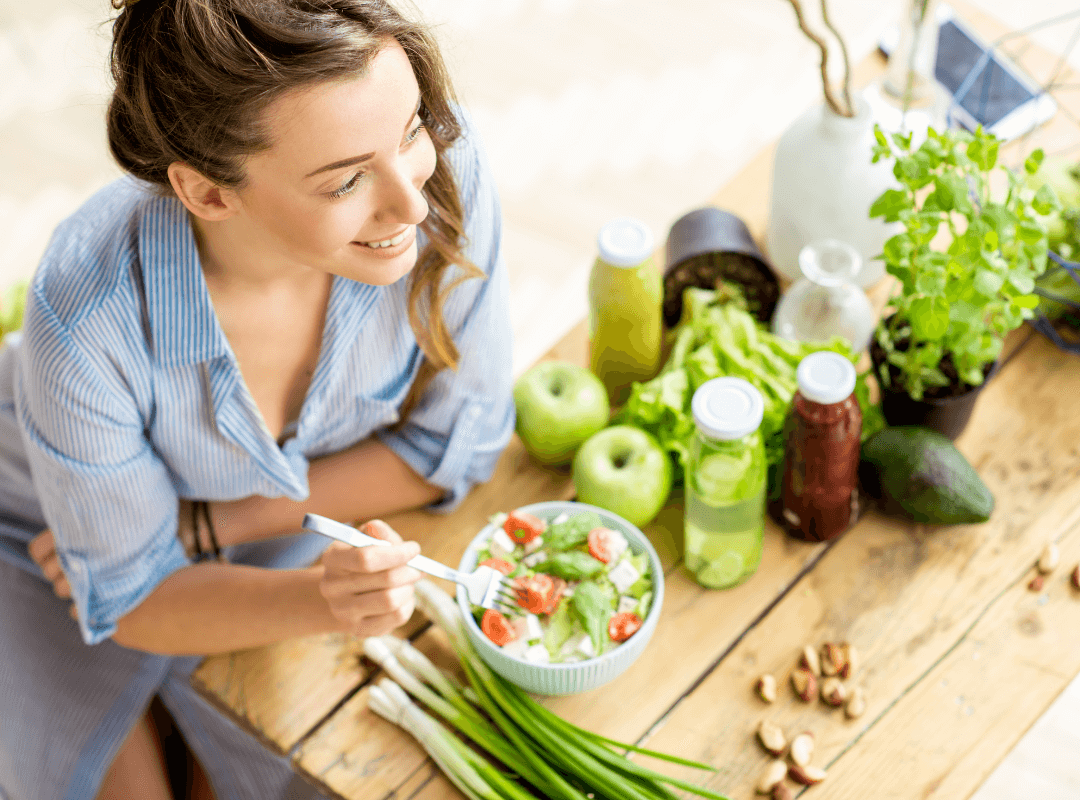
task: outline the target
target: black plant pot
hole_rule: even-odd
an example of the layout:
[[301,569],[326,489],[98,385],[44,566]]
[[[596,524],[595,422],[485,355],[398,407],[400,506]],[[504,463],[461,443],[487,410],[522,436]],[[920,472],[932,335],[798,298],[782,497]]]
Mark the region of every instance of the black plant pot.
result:
[[889,426],[902,426],[917,425],[936,431],[954,440],[965,430],[980,392],[997,373],[999,362],[993,363],[982,384],[973,387],[964,393],[944,398],[934,398],[915,400],[902,388],[898,387],[894,380],[887,389],[880,377],[882,370],[887,367],[884,351],[874,338],[871,343],[870,353],[875,375],[881,388],[882,411]]

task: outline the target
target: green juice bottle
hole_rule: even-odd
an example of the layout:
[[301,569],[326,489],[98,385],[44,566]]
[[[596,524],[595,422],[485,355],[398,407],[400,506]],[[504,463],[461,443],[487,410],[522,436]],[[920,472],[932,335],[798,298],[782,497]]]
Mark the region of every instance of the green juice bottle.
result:
[[756,388],[741,378],[723,377],[708,381],[698,388],[692,399],[692,411],[697,430],[691,449],[685,489],[685,563],[697,582],[708,588],[728,588],[743,582],[756,571],[761,558],[765,513],[767,470],[762,438],[759,431],[764,409],[763,398]]
[[654,241],[648,227],[638,220],[623,218],[608,222],[601,230],[598,238],[599,254],[590,274],[589,287],[590,329],[590,368],[606,386],[611,404],[620,406],[629,396],[632,383],[648,381],[658,373],[661,359],[661,336],[662,278],[652,256]]

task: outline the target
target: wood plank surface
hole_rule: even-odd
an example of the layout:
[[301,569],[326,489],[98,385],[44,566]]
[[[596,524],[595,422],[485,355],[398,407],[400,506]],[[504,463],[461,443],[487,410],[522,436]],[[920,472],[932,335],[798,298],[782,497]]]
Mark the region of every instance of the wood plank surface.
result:
[[[648,745],[706,761],[722,768],[710,785],[736,799],[752,797],[754,781],[768,760],[752,735],[762,718],[779,723],[789,735],[811,729],[817,740],[815,762],[824,766],[836,761],[837,777],[808,792],[813,797],[966,798],[1080,669],[1080,640],[1074,633],[1080,606],[1062,583],[1080,548],[1080,420],[1057,401],[1080,394],[1080,373],[1073,358],[1036,337],[982,394],[971,427],[957,443],[994,493],[998,504],[988,524],[937,528],[871,515],[840,539],[820,561],[652,733]],[[854,723],[818,702],[808,705],[795,699],[787,681],[802,645],[847,640],[859,647],[862,666],[850,683],[866,689],[869,710]],[[1062,541],[1068,558],[1051,579],[1047,600],[1022,597],[1038,555],[1051,537]],[[752,683],[763,672],[774,673],[783,688],[776,705],[766,706],[752,694]],[[963,716],[980,715],[979,724],[969,728],[956,725],[957,704]],[[949,702],[941,702],[931,682],[950,681]],[[905,776],[903,780],[880,782],[882,775]],[[1050,633],[1047,614],[1062,628]],[[960,663],[978,651],[977,665]],[[905,770],[898,769],[898,747],[904,755]]]

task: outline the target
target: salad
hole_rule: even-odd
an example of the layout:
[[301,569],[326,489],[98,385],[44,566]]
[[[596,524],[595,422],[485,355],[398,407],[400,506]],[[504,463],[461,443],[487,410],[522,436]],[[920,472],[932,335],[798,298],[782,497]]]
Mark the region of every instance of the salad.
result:
[[483,633],[507,655],[533,663],[569,663],[599,656],[629,639],[640,629],[648,612],[654,592],[646,553],[633,554],[623,533],[606,527],[598,514],[588,511],[572,515],[562,513],[549,522],[522,511],[494,515],[490,521],[499,528],[478,554],[478,564],[489,566],[510,577],[510,588],[517,593],[517,607],[507,613],[475,606],[473,612]]

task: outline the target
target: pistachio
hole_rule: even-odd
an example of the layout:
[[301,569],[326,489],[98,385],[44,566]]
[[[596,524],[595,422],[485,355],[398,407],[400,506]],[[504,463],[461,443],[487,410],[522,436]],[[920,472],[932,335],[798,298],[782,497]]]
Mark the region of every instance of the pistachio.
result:
[[812,734],[808,732],[803,732],[795,737],[792,741],[789,750],[789,757],[794,764],[801,766],[805,766],[809,764],[814,748],[814,738]]
[[787,766],[783,760],[773,760],[766,768],[762,774],[756,787],[757,794],[770,794],[776,785],[781,783],[785,778],[787,771]]
[[815,676],[821,676],[821,665],[816,651],[811,645],[804,645],[798,666],[809,669]]
[[766,720],[761,722],[757,734],[759,740],[763,747],[770,753],[775,756],[781,756],[786,748],[786,739],[782,730],[779,726]]
[[794,795],[791,789],[784,783],[779,783],[774,786],[772,791],[771,800],[793,800]]
[[770,674],[765,674],[760,676],[756,684],[756,689],[757,693],[762,700],[768,703],[772,703],[776,700],[777,692],[777,686],[775,677]]
[[1048,574],[1056,568],[1060,560],[1060,551],[1056,544],[1050,542],[1044,549],[1037,563],[1038,570],[1043,574]]
[[808,703],[812,702],[817,693],[817,679],[811,670],[805,667],[799,667],[792,672],[791,677],[791,683],[794,690],[801,700]]
[[860,716],[865,712],[866,707],[865,692],[860,688],[856,688],[852,693],[845,707],[845,714],[850,719],[854,719]]
[[1074,569],[1071,575],[1071,583],[1075,589],[1080,590],[1080,563]]
[[858,665],[858,653],[854,645],[845,642],[840,646],[842,655],[842,661],[838,675],[845,680],[849,678],[856,672]]
[[826,676],[833,676],[837,675],[842,667],[844,658],[840,644],[830,642],[823,645],[821,649],[820,659],[821,665],[821,673]]
[[1044,577],[1042,574],[1038,574],[1028,583],[1028,589],[1034,592],[1039,592],[1043,589],[1044,583]]
[[831,677],[826,679],[822,684],[821,691],[821,697],[824,702],[831,706],[838,707],[844,704],[847,697],[847,692],[843,683],[836,677]]
[[825,779],[826,773],[824,769],[810,765],[805,766],[795,765],[791,765],[788,770],[788,774],[791,779],[796,782],[803,785],[815,785]]

